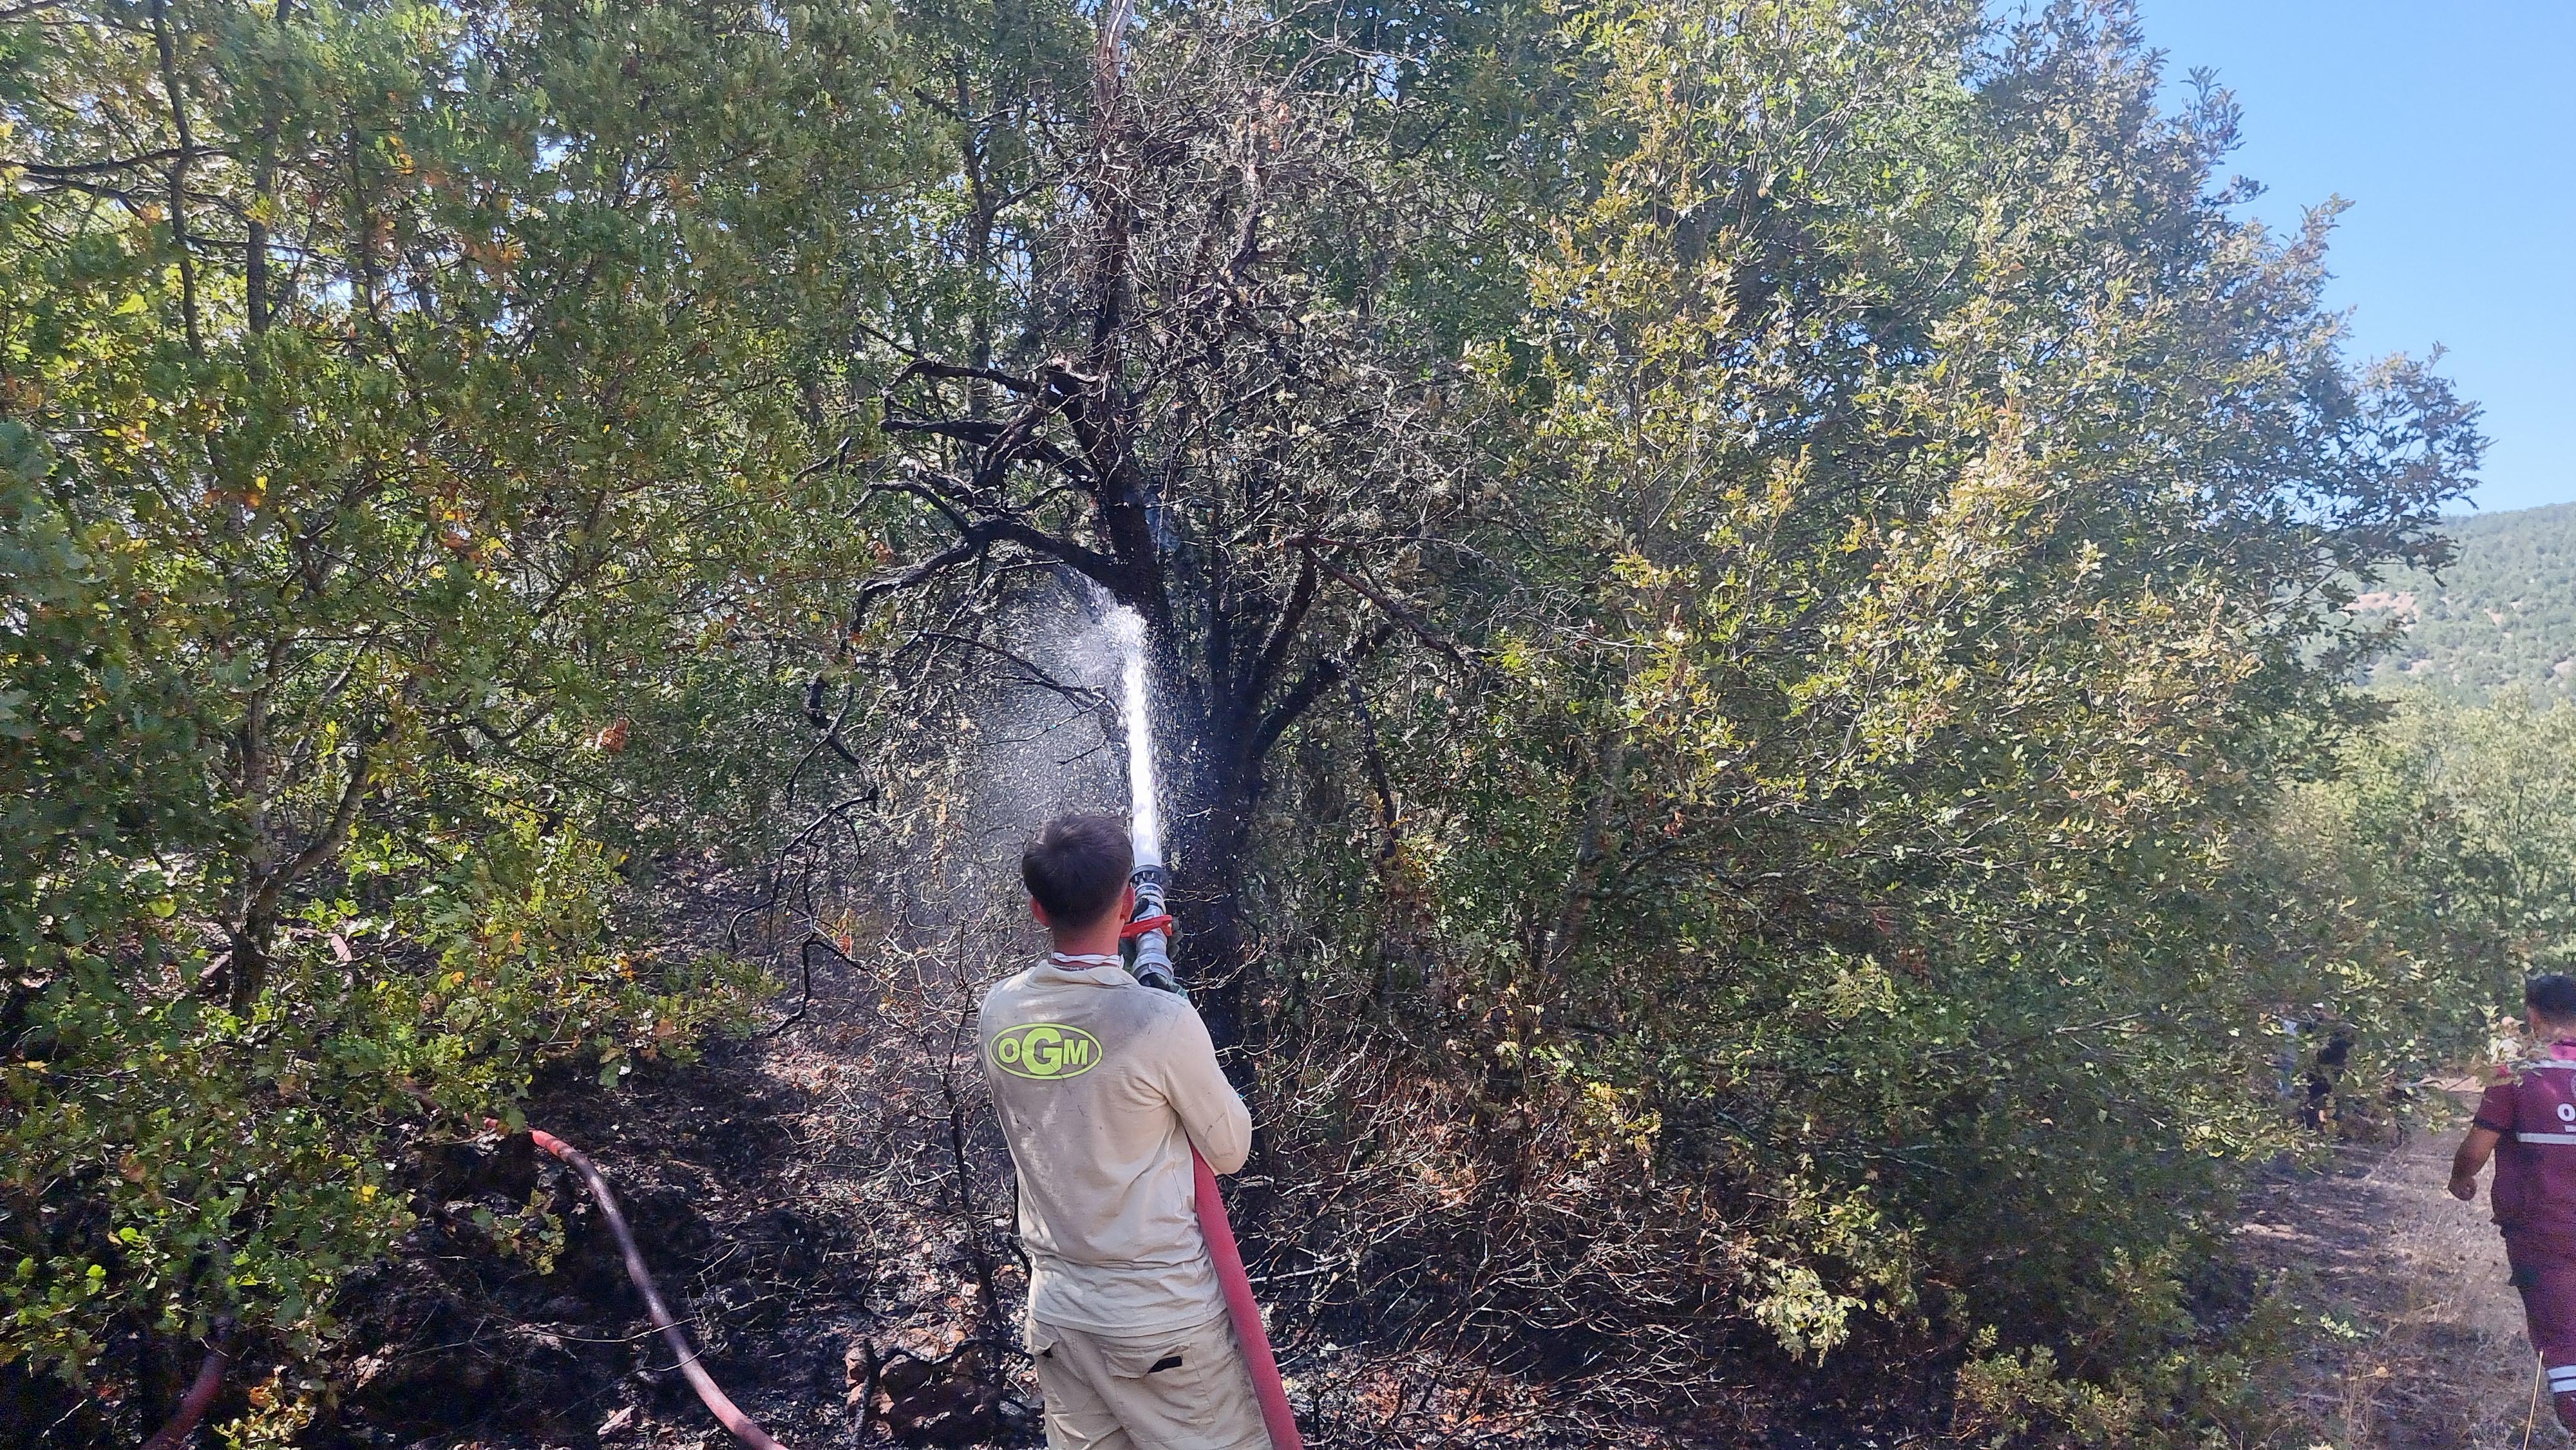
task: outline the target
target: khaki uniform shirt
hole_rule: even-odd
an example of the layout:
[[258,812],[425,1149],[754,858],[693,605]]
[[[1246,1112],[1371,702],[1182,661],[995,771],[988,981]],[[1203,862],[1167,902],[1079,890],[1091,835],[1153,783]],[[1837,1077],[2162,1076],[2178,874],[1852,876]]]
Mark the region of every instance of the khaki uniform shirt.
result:
[[1031,1316],[1065,1328],[1117,1334],[1192,1327],[1226,1312],[1194,1210],[1193,1145],[1219,1174],[1239,1170],[1250,1150],[1249,1113],[1219,1068],[1206,1027],[1185,999],[1140,985],[1118,965],[1086,966],[1049,959],[994,986],[981,1005],[981,1059],[1019,1180],[1019,1231],[1031,1262]]

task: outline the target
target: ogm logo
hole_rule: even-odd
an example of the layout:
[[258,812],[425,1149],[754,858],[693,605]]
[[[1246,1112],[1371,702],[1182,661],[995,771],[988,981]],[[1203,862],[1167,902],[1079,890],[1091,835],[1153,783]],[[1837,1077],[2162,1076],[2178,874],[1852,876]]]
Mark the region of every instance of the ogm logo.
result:
[[1038,1023],[1008,1028],[997,1036],[993,1049],[996,1062],[1006,1073],[1033,1080],[1057,1080],[1080,1075],[1097,1065],[1102,1054],[1095,1038],[1081,1029],[1056,1024]]

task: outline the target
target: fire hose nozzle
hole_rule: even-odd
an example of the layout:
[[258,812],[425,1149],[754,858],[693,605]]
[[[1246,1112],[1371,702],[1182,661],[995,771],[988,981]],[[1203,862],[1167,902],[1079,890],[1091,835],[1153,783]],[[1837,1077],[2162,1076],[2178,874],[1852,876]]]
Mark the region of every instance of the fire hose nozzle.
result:
[[1166,924],[1128,937],[1122,944],[1127,954],[1131,975],[1145,985],[1186,998],[1187,994],[1171,968],[1172,930],[1168,923],[1165,874],[1159,864],[1149,862],[1137,867],[1130,876],[1136,899],[1131,923],[1164,918]]

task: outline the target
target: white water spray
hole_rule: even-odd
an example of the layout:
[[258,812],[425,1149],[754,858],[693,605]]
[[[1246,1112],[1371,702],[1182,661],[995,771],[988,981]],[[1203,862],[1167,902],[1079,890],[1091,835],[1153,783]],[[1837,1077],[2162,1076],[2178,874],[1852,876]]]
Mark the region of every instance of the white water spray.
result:
[[1126,730],[1131,798],[1131,832],[1135,857],[1138,865],[1162,865],[1162,827],[1151,735],[1152,721],[1146,671],[1144,620],[1133,610],[1122,605],[1108,616],[1106,628],[1121,654],[1123,697],[1122,712]]
[[[1165,915],[1162,824],[1153,754],[1151,702],[1146,673],[1144,620],[1130,608],[1119,607],[1106,620],[1108,634],[1121,652],[1124,720],[1127,738],[1136,895],[1135,922],[1142,923]],[[1193,1149],[1193,1203],[1260,1408],[1272,1450],[1302,1450],[1303,1443],[1270,1347],[1266,1329],[1209,1163]],[[1135,938],[1131,970],[1143,985],[1187,996],[1171,965],[1172,930],[1166,923]]]
[[[1134,923],[1166,917],[1161,815],[1151,741],[1152,720],[1144,654],[1145,628],[1136,612],[1120,607],[1107,620],[1108,633],[1122,654],[1123,711],[1128,748],[1135,900]],[[1130,970],[1145,985],[1182,994],[1183,990],[1171,967],[1171,931],[1167,925],[1135,936]]]

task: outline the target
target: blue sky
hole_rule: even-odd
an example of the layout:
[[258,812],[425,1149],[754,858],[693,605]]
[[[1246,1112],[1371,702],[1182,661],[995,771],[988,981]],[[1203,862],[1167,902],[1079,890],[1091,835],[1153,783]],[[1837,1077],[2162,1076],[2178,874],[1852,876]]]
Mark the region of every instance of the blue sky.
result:
[[2473,503],[2489,511],[2576,500],[2576,0],[2139,0],[2146,31],[2176,81],[2194,67],[2211,67],[2244,109],[2243,142],[2231,168],[2270,188],[2249,210],[2274,225],[2296,224],[2302,208],[2337,194],[2350,201],[2331,250],[2331,304],[2352,310],[2355,353],[2365,357],[2448,346],[2445,370],[2465,395],[2483,404],[2491,447]]

